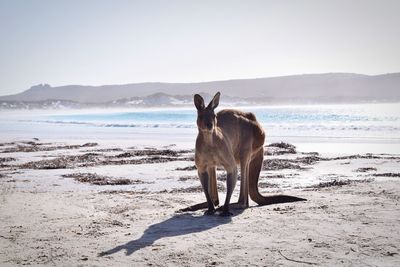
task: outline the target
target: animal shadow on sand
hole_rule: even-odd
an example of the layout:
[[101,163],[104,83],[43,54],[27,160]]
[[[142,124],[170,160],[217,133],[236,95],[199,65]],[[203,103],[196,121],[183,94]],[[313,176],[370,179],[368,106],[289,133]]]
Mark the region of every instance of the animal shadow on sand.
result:
[[125,254],[128,256],[141,249],[152,245],[156,241],[165,237],[171,237],[185,235],[205,231],[221,225],[226,224],[232,221],[232,217],[242,214],[243,210],[234,210],[232,216],[224,217],[216,215],[211,216],[189,213],[177,214],[166,220],[156,224],[150,225],[144,232],[140,238],[128,242],[106,251],[99,253],[98,256],[104,256],[113,254],[125,249]]

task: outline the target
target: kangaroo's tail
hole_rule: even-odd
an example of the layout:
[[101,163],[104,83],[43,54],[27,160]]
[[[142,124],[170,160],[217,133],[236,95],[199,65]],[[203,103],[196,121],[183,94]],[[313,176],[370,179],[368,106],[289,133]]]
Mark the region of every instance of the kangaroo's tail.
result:
[[306,199],[296,197],[292,196],[282,195],[278,195],[264,196],[259,193],[258,187],[258,183],[259,177],[263,162],[264,149],[260,149],[257,153],[255,157],[251,160],[249,168],[249,194],[251,199],[260,205],[266,205],[282,203],[301,201],[306,201]]

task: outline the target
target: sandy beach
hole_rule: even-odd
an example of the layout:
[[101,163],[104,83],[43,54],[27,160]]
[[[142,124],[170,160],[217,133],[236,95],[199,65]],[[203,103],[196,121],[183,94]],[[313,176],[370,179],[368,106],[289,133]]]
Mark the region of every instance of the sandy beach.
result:
[[122,1],[0,1],[0,266],[131,266],[135,267],[288,266],[358,266],[400,267],[400,34],[400,1],[389,0],[377,1]]
[[[400,211],[398,205],[400,201],[400,154],[347,154],[327,155],[316,152],[302,152],[292,145],[284,143],[268,144],[259,185],[262,194],[283,193],[306,198],[306,202],[289,203],[259,207],[253,201],[246,210],[233,210],[233,217],[205,216],[202,211],[179,213],[179,209],[205,201],[193,161],[193,149],[174,145],[151,147],[144,147],[131,142],[119,146],[111,142],[49,142],[45,140],[31,139],[5,142],[0,145],[0,222],[0,266],[29,265],[90,266],[247,266],[333,266],[398,266],[400,262]],[[222,169],[218,171],[219,199],[224,199],[226,178]],[[234,192],[233,201],[237,201],[239,184]]]

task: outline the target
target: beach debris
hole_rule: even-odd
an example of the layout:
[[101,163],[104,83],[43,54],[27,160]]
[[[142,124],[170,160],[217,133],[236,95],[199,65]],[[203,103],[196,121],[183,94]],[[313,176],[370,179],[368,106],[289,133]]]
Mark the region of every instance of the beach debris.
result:
[[124,150],[121,148],[96,148],[98,149],[88,150],[84,152],[90,152],[88,151],[93,152],[119,152]]
[[130,152],[126,152],[113,156],[117,158],[123,158],[132,157],[136,156],[132,153]]
[[[171,190],[167,192],[169,193],[199,193],[203,192],[203,189],[201,185],[197,185],[199,186],[194,186],[183,188],[174,188]],[[225,186],[221,183],[217,183],[217,189],[220,191],[225,191]]]
[[96,143],[86,143],[82,145],[51,145],[51,143],[39,143],[32,141],[23,141],[21,142],[15,146],[7,148],[1,151],[0,152],[1,153],[5,153],[26,152],[30,152],[47,151],[51,151],[65,149],[76,149],[89,147],[93,147],[99,145]]
[[[307,153],[305,157],[298,157],[295,159],[290,159],[276,158],[264,160],[263,170],[269,170],[292,169],[307,169],[303,165],[311,165],[316,163],[320,161],[332,161],[341,160],[362,159],[387,159],[392,160],[398,158],[389,156],[383,157],[378,156],[368,153],[364,155],[354,155],[335,157],[329,158],[325,157],[321,157],[316,153],[310,153],[312,154]],[[361,172],[376,171],[376,168],[360,168],[355,171]],[[347,165],[351,162],[346,162]]]
[[201,185],[197,185],[199,186],[194,186],[182,188],[175,188],[169,191],[169,193],[198,193],[203,192],[203,189]]
[[366,183],[371,182],[375,179],[368,178],[370,179],[352,180],[348,179],[344,180],[341,180],[335,179],[331,181],[326,182],[322,182],[316,185],[314,185],[306,187],[307,188],[321,188],[334,187],[338,187],[342,186],[347,185],[358,183]]
[[369,153],[368,153],[364,155],[356,154],[357,155],[342,156],[330,158],[326,158],[323,160],[341,160],[358,159],[379,159],[384,157],[377,156]]
[[286,213],[294,210],[296,208],[293,206],[284,206],[286,207],[281,208],[283,207],[277,207],[273,208],[273,211],[278,211],[282,214],[286,212]]
[[117,220],[112,220],[111,223],[111,225],[116,226],[121,226],[121,227],[125,225],[121,222]]
[[371,167],[361,167],[363,168],[359,168],[354,171],[356,172],[364,172],[377,171],[377,168]]
[[20,168],[25,169],[64,169],[68,167],[68,165],[64,159],[65,158],[56,158],[58,159],[47,160],[43,160],[31,162],[28,162],[24,164],[19,165]]
[[296,148],[294,145],[287,143],[281,142],[277,142],[279,143],[274,143],[270,144],[265,147],[266,155],[278,155],[291,154],[295,154],[297,153]]
[[90,142],[92,143],[86,143],[80,146],[81,147],[93,147],[98,145],[98,143],[94,142]]
[[260,176],[260,179],[281,179],[286,178],[286,176],[282,174],[271,174],[267,175],[264,175]]
[[9,175],[0,173],[0,178],[9,178],[10,176]]
[[192,152],[192,150],[181,150],[161,149],[152,149],[148,148],[150,149],[134,150],[130,151],[119,154],[113,157],[122,158],[126,157],[145,156],[160,156],[177,157],[181,155],[182,154],[184,154]]
[[278,143],[272,143],[266,146],[269,147],[276,147],[286,149],[293,149],[297,148],[293,145],[288,143],[280,142],[276,142]]
[[318,156],[317,156],[311,155],[313,156],[299,157],[294,160],[294,162],[309,165],[311,165],[319,161],[325,160],[325,159]]
[[149,194],[152,192],[144,190],[139,191],[129,190],[124,190],[120,189],[122,190],[108,190],[100,191],[99,194],[124,194],[128,195],[145,194]]
[[99,154],[95,153],[84,153],[86,154],[76,155],[63,156],[52,159],[49,159],[29,162],[19,165],[20,168],[27,169],[58,169],[73,168],[77,166],[85,166],[89,161],[92,165],[99,160]]
[[0,167],[9,167],[9,165],[7,164],[3,164],[5,163],[12,162],[10,161],[14,161],[17,159],[10,157],[0,157]]
[[319,156],[319,153],[317,152],[302,152],[300,153],[304,155],[315,156]]
[[15,142],[6,142],[4,143],[0,143],[0,147],[5,146],[15,145],[17,143]]
[[350,180],[336,180],[335,178],[335,180],[327,182],[322,182],[315,186],[311,186],[313,187],[320,188],[324,188],[328,187],[337,186],[349,185],[351,182]]
[[197,177],[199,176],[182,176],[184,177],[180,177],[179,180],[180,181],[196,180],[200,179]]
[[384,256],[388,256],[392,257],[399,254],[400,253],[394,252],[386,251],[388,252],[382,253]]
[[277,188],[280,187],[276,184],[271,183],[267,182],[259,182],[258,185],[259,188]]
[[388,177],[400,177],[400,173],[377,173],[373,174],[373,176]]
[[87,183],[95,185],[124,185],[135,184],[144,183],[143,181],[139,180],[133,180],[125,178],[116,178],[108,176],[99,175],[96,173],[74,173],[70,174],[66,174],[62,175],[62,177],[67,178],[72,178],[78,182]]
[[296,263],[300,263],[312,265],[318,265],[318,263],[306,261],[292,259],[285,256],[285,254],[284,256],[280,250],[278,250],[279,254],[285,259],[289,261],[296,262]]
[[306,169],[297,164],[296,160],[284,159],[268,159],[263,161],[262,170],[269,170],[269,171],[273,170],[292,169],[299,169],[297,170]]
[[42,144],[31,141],[22,141],[21,143],[29,145],[40,145]]
[[183,167],[179,167],[174,170],[181,171],[188,171],[195,170],[198,168],[194,165],[189,165],[191,166]]
[[162,163],[174,161],[187,161],[191,160],[187,158],[173,157],[153,156],[149,157],[144,157],[139,159],[135,159],[109,160],[111,159],[101,161],[96,163],[92,165],[91,164],[85,166],[104,165],[125,165],[130,164],[134,165],[145,164],[149,164]]
[[[62,169],[80,167],[85,167],[111,165],[124,165],[133,164],[131,165],[148,164],[163,163],[173,161],[191,161],[193,158],[182,157],[180,151],[164,150],[139,150],[137,151],[127,152],[112,156],[106,156],[102,154],[91,152],[79,155],[73,155],[63,156],[51,159],[47,159],[36,161],[32,161],[19,165],[13,166],[25,169]],[[131,158],[127,159],[126,157],[139,157],[137,158]]]
[[0,163],[14,161],[17,159],[10,157],[0,157]]

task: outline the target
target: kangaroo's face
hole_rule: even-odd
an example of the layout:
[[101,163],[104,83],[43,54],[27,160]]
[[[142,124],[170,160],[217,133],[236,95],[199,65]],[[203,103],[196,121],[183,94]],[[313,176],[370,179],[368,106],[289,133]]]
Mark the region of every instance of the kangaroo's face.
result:
[[216,124],[216,117],[214,111],[215,110],[205,109],[201,111],[198,111],[197,124],[197,125],[200,130],[207,131],[212,131],[214,128]]
[[194,97],[194,103],[197,109],[198,116],[197,117],[197,125],[199,130],[207,132],[211,132],[213,131],[215,127],[217,122],[216,117],[214,110],[218,106],[219,102],[220,93],[218,92],[214,97],[207,107],[206,108],[204,104],[204,100],[200,95],[196,94]]

